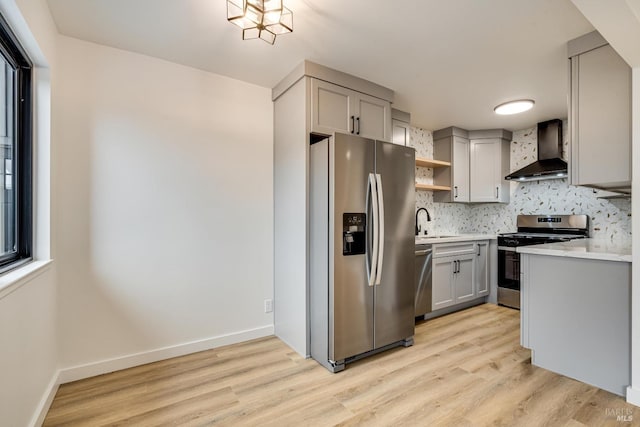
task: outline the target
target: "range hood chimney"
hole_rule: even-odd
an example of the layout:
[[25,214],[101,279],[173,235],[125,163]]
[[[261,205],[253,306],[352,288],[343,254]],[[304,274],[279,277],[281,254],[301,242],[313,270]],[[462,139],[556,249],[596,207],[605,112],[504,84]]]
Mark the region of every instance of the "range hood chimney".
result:
[[562,179],[567,177],[568,173],[567,164],[562,158],[562,121],[558,119],[548,120],[537,124],[538,149],[538,160],[516,171],[505,177],[506,180],[523,181],[528,181],[550,179]]

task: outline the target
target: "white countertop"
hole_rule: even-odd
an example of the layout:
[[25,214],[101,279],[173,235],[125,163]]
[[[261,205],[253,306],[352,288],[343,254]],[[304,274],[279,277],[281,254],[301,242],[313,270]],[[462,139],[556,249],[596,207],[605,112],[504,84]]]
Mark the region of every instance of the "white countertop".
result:
[[447,234],[439,235],[415,236],[415,244],[437,244],[442,243],[463,242],[467,241],[488,240],[493,240],[497,239],[497,235],[485,234],[481,234],[478,233],[474,234],[463,234],[455,235]]
[[613,242],[605,240],[593,239],[578,239],[565,242],[552,243],[537,245],[517,247],[517,253],[557,256],[621,262],[632,262],[631,241],[623,242]]

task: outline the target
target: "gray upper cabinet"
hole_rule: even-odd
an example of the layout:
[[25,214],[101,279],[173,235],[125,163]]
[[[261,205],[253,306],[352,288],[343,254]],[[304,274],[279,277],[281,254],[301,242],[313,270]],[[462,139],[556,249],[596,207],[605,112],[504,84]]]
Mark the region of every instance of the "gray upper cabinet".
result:
[[491,202],[508,203],[510,198],[510,183],[503,178],[509,174],[511,132],[500,129],[493,130],[469,131],[470,145],[470,202]]
[[434,146],[434,159],[451,162],[451,168],[442,168],[434,170],[434,185],[451,187],[451,191],[434,191],[434,202],[471,202],[486,203],[490,202],[509,203],[510,189],[509,182],[503,178],[509,173],[510,159],[510,144],[512,133],[502,129],[480,130],[469,131],[455,127],[450,127],[433,132]]
[[311,106],[312,114],[312,131],[323,134],[330,134],[336,131],[346,133],[350,133],[355,127],[354,98],[356,93],[349,89],[330,83],[315,79],[311,79],[312,95],[312,102]]
[[395,144],[406,146],[410,146],[410,114],[393,108],[391,109],[392,119],[392,138],[391,142]]
[[593,32],[569,42],[568,47],[571,80],[570,91],[570,176],[571,184],[614,190],[630,189],[631,183],[631,69],[598,32]]
[[322,134],[330,134],[337,131],[346,133],[350,133],[374,139],[391,141],[391,105],[388,101],[318,79],[311,79],[312,94],[311,99],[311,108],[312,118],[311,131]]
[[469,174],[470,170],[469,165],[470,155],[468,133],[466,130],[454,127],[451,127],[433,132],[434,146],[434,158],[441,161],[451,162],[451,167],[434,169],[434,185],[450,187],[452,191],[436,191],[433,196],[435,202],[470,202],[469,179]]
[[379,140],[391,141],[391,104],[384,100],[364,94],[357,94],[355,98],[357,107],[354,113],[356,116],[356,133],[361,136]]
[[452,170],[453,181],[452,192],[453,201],[466,202],[470,200],[469,179],[469,166],[470,162],[469,149],[469,140],[465,138],[453,136],[453,142],[452,157],[453,157],[451,170]]

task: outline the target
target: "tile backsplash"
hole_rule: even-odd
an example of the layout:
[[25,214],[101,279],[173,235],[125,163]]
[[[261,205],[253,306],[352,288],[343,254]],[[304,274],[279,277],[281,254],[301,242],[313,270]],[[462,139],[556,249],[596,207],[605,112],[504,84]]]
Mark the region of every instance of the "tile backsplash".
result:
[[[570,186],[567,179],[512,183],[510,204],[499,204],[495,203],[479,204],[435,203],[432,191],[416,191],[416,209],[423,207],[429,211],[432,221],[426,222],[426,215],[421,214],[419,221],[422,230],[426,229],[429,234],[450,234],[475,232],[494,234],[515,231],[517,214],[586,214],[590,218],[590,237],[614,240],[631,239],[631,201],[626,199],[598,199],[591,188]],[[510,161],[511,172],[537,160],[537,132],[535,127],[513,132]],[[432,132],[419,128],[411,127],[411,144],[416,150],[416,156],[433,158],[433,143]],[[416,167],[416,182],[433,184],[433,171],[428,168]],[[563,158],[567,155],[568,139],[565,132],[563,148]],[[567,130],[567,122],[563,121],[563,128]]]

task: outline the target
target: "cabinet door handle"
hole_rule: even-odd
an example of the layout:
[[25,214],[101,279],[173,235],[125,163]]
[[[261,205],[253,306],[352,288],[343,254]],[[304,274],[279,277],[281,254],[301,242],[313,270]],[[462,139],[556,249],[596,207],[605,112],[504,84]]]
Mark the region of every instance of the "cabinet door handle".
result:
[[496,199],[500,198],[499,197],[499,187],[496,187]]
[[458,196],[458,186],[454,186],[454,198],[457,198]]
[[477,245],[478,249],[477,256],[480,256],[481,254],[480,246],[479,244]]
[[352,114],[351,119],[351,133],[353,134],[355,130],[355,126],[354,121],[355,118]]
[[356,120],[357,126],[357,130],[356,134],[359,135],[360,133],[360,117],[357,117]]

